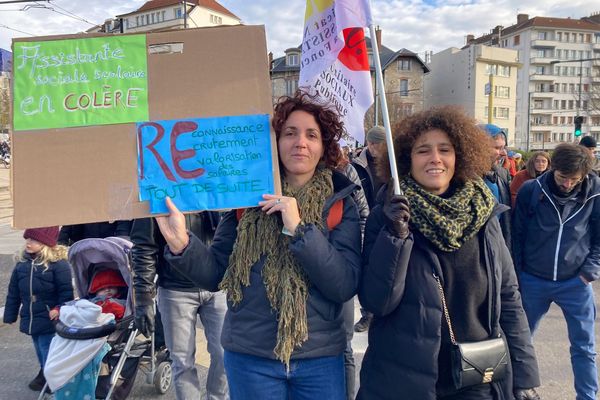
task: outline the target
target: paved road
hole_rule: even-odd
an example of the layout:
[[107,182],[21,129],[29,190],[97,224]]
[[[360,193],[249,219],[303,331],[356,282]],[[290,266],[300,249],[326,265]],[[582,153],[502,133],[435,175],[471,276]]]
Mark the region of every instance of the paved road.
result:
[[[534,342],[536,349],[542,377],[542,387],[538,390],[544,400],[567,400],[575,398],[569,358],[566,325],[559,309],[553,306],[541,325]],[[27,384],[37,371],[38,366],[30,338],[18,332],[17,326],[0,323],[0,399],[23,400],[36,399],[38,395],[27,388]],[[22,231],[10,229],[11,214],[12,210],[8,188],[8,170],[0,169],[0,283],[0,309],[4,304],[7,284],[13,265],[12,256],[22,245]],[[161,399],[170,400],[175,398],[172,392],[162,396],[155,393],[153,386],[144,383],[144,374],[139,373],[130,399],[141,400]],[[197,342],[198,350],[197,362],[201,381],[205,383],[207,359],[201,330]],[[355,335],[353,342],[357,364],[359,366],[366,347],[367,337],[365,333]],[[600,294],[599,286],[596,282],[595,287],[597,307]],[[596,334],[598,344],[600,330],[598,328]],[[359,315],[358,304],[354,314]]]

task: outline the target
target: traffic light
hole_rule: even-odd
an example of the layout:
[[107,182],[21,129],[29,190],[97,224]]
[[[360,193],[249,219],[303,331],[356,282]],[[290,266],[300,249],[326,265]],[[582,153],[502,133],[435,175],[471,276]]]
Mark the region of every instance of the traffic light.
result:
[[577,116],[574,118],[574,122],[575,128],[574,133],[575,137],[578,137],[582,135],[582,127],[583,117],[581,116]]

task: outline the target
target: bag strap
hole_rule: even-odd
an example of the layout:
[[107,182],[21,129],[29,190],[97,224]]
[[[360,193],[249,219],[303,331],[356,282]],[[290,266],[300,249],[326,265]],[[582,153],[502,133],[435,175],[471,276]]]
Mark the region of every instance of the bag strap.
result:
[[[327,226],[329,231],[333,230],[341,221],[343,217],[343,199],[338,199],[331,207],[329,213],[327,217]],[[246,209],[242,208],[243,209],[236,209],[236,216],[238,222],[241,219]]]
[[437,285],[439,290],[445,317],[449,330],[450,338],[453,345],[457,345],[450,318],[449,313],[447,306],[445,297],[439,276],[434,272],[433,274],[435,279],[436,279]]

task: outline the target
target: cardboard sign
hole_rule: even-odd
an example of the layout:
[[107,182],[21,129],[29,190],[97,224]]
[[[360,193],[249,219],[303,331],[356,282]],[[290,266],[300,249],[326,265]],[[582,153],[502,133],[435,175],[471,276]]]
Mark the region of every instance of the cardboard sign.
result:
[[[22,228],[139,218],[151,216],[149,201],[141,201],[138,183],[137,123],[149,121],[185,121],[225,116],[271,115],[273,107],[264,27],[242,25],[180,30],[145,34],[146,44],[148,95],[148,118],[139,118],[135,122],[16,131],[12,136],[13,152],[13,165],[11,169],[15,227]],[[21,44],[89,38],[127,38],[135,35],[117,35],[88,34],[17,39],[13,43],[13,49]],[[280,193],[278,163],[273,163],[269,175],[273,176],[276,193]],[[270,131],[271,159],[277,160],[274,132]],[[183,169],[192,169],[187,159],[180,162]],[[177,149],[184,150],[189,146],[177,140]]]
[[146,40],[145,35],[124,36],[33,42],[17,42],[14,46],[14,129],[18,131],[23,130],[111,124],[148,120],[148,98]]
[[138,154],[138,166],[140,194],[140,201],[150,201],[150,213],[164,213],[168,212],[164,202],[165,197],[169,196],[181,211],[237,208],[254,206],[261,200],[264,193],[274,193],[274,184],[271,172],[273,165],[269,129],[269,115],[257,115],[164,121],[146,122],[137,124]]

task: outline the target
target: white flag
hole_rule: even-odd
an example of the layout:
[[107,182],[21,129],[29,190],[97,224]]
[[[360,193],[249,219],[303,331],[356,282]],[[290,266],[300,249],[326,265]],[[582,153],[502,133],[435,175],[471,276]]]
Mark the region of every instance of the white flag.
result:
[[370,25],[372,20],[368,0],[307,0],[303,38],[299,87],[311,94],[315,94],[325,103],[331,104],[338,110],[348,133],[352,138],[362,144],[364,140],[364,116],[367,110],[373,103],[373,95],[368,56],[364,32],[364,28]]

